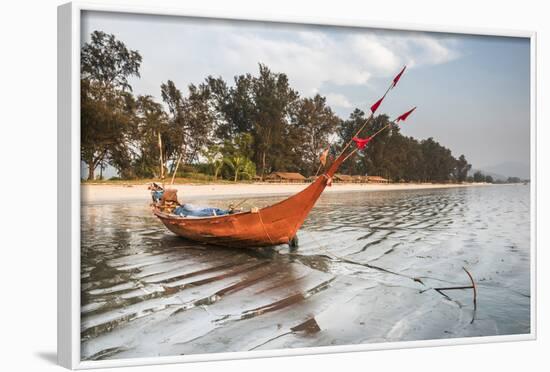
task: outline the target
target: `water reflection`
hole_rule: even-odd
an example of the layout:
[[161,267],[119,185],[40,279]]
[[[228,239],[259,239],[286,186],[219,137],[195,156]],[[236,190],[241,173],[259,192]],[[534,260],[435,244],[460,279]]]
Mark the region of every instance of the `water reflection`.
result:
[[[529,333],[530,294],[529,289],[529,189],[521,185],[415,191],[365,192],[323,195],[299,233],[300,247],[295,252],[284,246],[251,250],[221,248],[193,243],[172,235],[151,214],[145,204],[87,205],[82,206],[82,359],[119,358],[330,345],[520,333]],[[450,284],[469,284],[461,266],[467,266],[478,282],[479,292],[476,321],[471,324],[471,294],[466,291],[452,291],[453,302],[428,288]],[[273,203],[281,198],[264,198],[246,201],[247,206],[261,206]],[[222,207],[230,201],[199,201]]]

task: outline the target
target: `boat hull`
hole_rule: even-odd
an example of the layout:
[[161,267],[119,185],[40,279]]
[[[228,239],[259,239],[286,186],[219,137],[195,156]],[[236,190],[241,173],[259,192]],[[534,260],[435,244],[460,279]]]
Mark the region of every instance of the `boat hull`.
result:
[[200,218],[190,218],[177,216],[160,211],[157,207],[153,207],[153,212],[172,233],[185,238],[203,243],[233,247],[245,247],[249,248],[289,244],[294,237],[325,188],[331,181],[333,174],[344,159],[340,156],[332,165],[326,173],[319,177],[302,191],[280,202],[258,210],[219,216]]

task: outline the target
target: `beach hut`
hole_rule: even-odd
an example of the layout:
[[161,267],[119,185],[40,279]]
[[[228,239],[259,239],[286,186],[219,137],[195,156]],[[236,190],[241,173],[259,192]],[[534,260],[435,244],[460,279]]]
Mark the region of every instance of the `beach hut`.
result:
[[389,180],[386,179],[382,177],[378,176],[367,176],[367,182],[370,183],[389,183]]
[[335,174],[333,178],[334,182],[341,183],[352,183],[354,182],[354,178],[353,177],[349,175],[339,174]]
[[287,183],[301,183],[306,181],[305,177],[299,173],[293,172],[275,172],[273,173],[272,173],[266,177],[266,181],[270,182]]
[[367,178],[366,176],[357,175],[353,176],[354,183],[365,183],[367,182]]

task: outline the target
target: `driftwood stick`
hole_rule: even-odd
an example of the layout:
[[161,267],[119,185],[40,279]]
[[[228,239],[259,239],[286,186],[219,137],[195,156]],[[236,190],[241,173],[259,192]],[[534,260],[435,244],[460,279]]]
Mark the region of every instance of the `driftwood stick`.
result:
[[467,286],[442,287],[433,288],[433,289],[447,298],[450,298],[446,295],[441,291],[455,290],[472,289],[473,291],[473,298],[474,312],[477,308],[477,289],[473,277],[469,271],[465,268],[463,266],[463,269],[466,273],[471,281],[471,285]]
[[446,298],[447,300],[452,301],[452,299],[446,294],[439,289],[435,288],[434,289],[434,290]]
[[458,286],[456,287],[442,287],[434,288],[435,290],[440,291],[451,290],[468,289],[475,288],[472,286]]
[[466,272],[470,279],[472,284],[473,294],[473,296],[474,312],[477,308],[477,290],[475,282],[472,275],[471,274],[467,269],[463,267],[463,270]]

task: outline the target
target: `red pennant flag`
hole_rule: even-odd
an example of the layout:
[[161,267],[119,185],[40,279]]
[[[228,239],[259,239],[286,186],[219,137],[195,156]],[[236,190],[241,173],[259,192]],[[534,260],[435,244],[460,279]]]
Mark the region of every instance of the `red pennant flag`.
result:
[[363,150],[370,141],[371,141],[372,137],[367,137],[363,139],[355,137],[352,138],[352,139],[356,144],[358,149]]
[[415,106],[414,108],[413,108],[407,112],[399,116],[396,120],[396,122],[403,121],[405,121],[408,117],[416,108]]
[[406,66],[404,66],[400,73],[398,75],[397,74],[393,80],[393,84],[392,88],[395,87],[403,74],[406,68]]
[[385,97],[386,96],[384,96],[375,103],[371,106],[371,112],[374,114],[377,109],[378,109],[382,102]]

